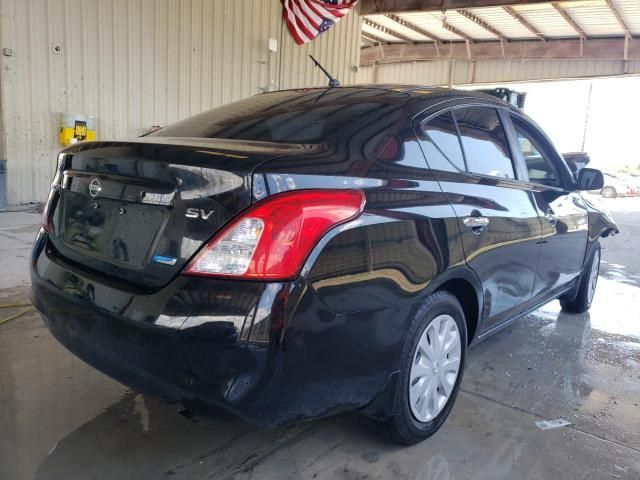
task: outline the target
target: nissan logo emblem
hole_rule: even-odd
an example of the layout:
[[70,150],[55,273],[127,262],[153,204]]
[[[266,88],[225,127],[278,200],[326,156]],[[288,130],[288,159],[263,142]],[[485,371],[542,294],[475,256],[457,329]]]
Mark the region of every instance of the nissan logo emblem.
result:
[[97,197],[100,192],[102,188],[100,181],[96,178],[95,178],[90,182],[89,187],[89,191],[90,195],[94,198]]

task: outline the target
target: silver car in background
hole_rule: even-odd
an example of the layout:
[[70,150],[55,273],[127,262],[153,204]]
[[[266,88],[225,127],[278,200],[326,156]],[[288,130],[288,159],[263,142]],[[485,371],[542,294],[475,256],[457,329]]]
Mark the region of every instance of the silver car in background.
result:
[[619,174],[603,173],[604,179],[604,186],[600,191],[601,196],[604,198],[612,198],[632,196],[638,196],[638,189],[635,182],[631,178],[627,178],[624,176]]

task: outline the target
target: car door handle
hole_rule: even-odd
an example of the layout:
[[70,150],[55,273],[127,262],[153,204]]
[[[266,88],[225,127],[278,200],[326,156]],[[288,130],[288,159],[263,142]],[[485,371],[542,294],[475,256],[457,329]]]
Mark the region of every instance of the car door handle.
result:
[[555,226],[557,223],[557,218],[551,210],[547,210],[547,211],[544,216],[544,218],[548,221],[551,226]]
[[489,218],[481,216],[468,216],[470,217],[465,217],[463,221],[464,225],[472,230],[472,233],[478,235],[482,233],[486,227],[490,222]]

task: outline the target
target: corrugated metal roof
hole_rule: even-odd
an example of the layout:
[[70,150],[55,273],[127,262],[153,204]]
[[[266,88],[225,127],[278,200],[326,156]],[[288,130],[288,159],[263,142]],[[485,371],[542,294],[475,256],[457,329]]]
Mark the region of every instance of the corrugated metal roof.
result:
[[[567,0],[555,2],[516,5],[509,7],[479,7],[462,10],[430,11],[403,13],[398,16],[444,41],[458,42],[468,39],[472,41],[497,41],[501,35],[508,40],[536,39],[539,35],[543,38],[554,39],[563,38],[598,37],[622,37],[626,32],[614,11],[616,11],[632,35],[640,34],[640,0]],[[430,40],[419,33],[396,22],[384,15],[377,14],[366,16],[389,30],[385,33],[370,26],[362,29],[389,43],[401,43],[406,41],[389,34],[395,32],[415,42],[425,42]]]
[[545,4],[519,5],[513,8],[529,22],[544,36],[550,38],[569,38],[578,36],[576,31],[550,3]]
[[476,23],[455,11],[448,11],[443,14],[441,12],[439,15],[442,19],[442,21],[462,31],[462,32],[475,39],[482,40],[498,40],[497,36],[491,33]]
[[[423,42],[432,41],[432,40],[412,29],[408,28],[393,20],[385,15],[372,15],[367,17],[375,22],[414,40],[417,42]],[[363,29],[367,28],[369,32],[375,35],[381,34],[383,33],[364,24],[363,25]],[[399,41],[399,38],[391,37],[395,41]]]
[[373,27],[372,27],[365,23],[362,23],[362,31],[366,38],[366,34],[371,34],[373,38],[379,38],[389,43],[399,42],[403,42],[403,40],[399,38],[395,37]]
[[584,30],[588,36],[623,36],[625,32],[618,22],[613,12],[605,1],[591,1],[589,2],[562,2],[561,5],[565,10]]
[[504,9],[500,7],[483,7],[469,9],[467,10],[472,13],[495,28],[509,38],[520,39],[534,39],[537,37],[518,21],[514,21],[514,18]]
[[640,35],[640,0],[615,0],[614,4],[615,4],[622,17],[623,17],[628,27],[633,35]]
[[438,12],[413,12],[411,13],[406,13],[399,15],[401,17],[409,21],[439,38],[443,40],[459,41],[463,41],[463,38],[448,30],[443,27],[442,17],[442,13]]

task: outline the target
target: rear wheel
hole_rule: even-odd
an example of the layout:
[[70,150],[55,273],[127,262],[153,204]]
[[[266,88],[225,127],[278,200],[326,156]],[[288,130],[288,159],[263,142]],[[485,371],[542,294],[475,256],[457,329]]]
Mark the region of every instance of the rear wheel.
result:
[[431,295],[424,303],[409,329],[401,363],[400,378],[395,396],[393,412],[399,412],[385,421],[372,420],[380,431],[395,442],[408,445],[417,443],[434,434],[448,417],[460,387],[467,345],[467,335],[464,313],[457,299],[450,293],[443,291]]
[[559,299],[563,310],[572,313],[582,313],[588,311],[591,305],[595,294],[599,272],[601,253],[600,243],[597,243],[593,250],[591,257],[586,263],[580,278],[580,284],[578,288],[578,293],[574,300]]
[[601,193],[602,197],[607,198],[616,198],[617,194],[617,192],[615,188],[610,186],[604,186],[606,187],[602,188]]

